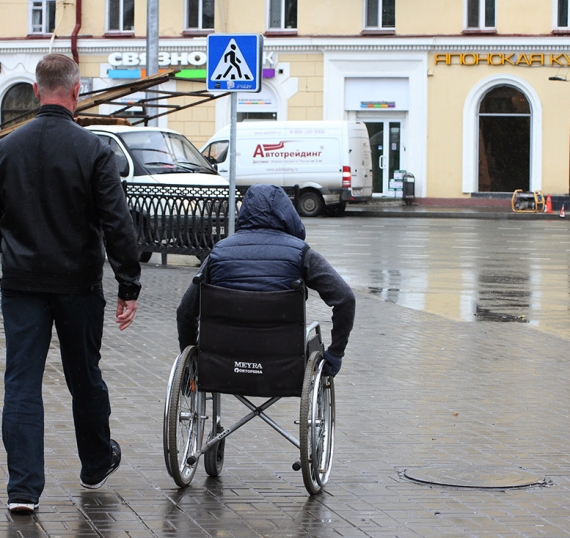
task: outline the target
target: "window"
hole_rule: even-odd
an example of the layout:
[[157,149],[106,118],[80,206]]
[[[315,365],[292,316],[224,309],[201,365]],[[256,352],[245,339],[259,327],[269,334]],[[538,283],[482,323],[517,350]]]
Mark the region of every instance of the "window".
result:
[[482,30],[487,29],[495,29],[495,0],[467,0],[467,23],[466,25],[467,29],[478,29]]
[[277,112],[243,112],[237,111],[237,122],[246,121],[257,121],[259,120],[264,121],[266,120],[270,121],[277,120]]
[[225,141],[216,141],[211,144],[203,151],[203,155],[209,162],[218,164],[223,163],[226,159],[228,155],[229,145],[229,141],[223,140]]
[[36,116],[34,110],[39,106],[39,102],[35,96],[32,85],[28,83],[22,82],[14,85],[8,89],[2,101],[0,117],[0,126],[12,120],[22,121]]
[[568,3],[569,5],[569,0],[557,0],[557,27],[562,28],[567,28],[570,26],[568,18],[569,8]]
[[115,32],[130,32],[134,31],[134,0],[108,0],[108,31]]
[[297,0],[269,0],[269,23],[268,25],[270,29],[279,30],[295,30],[297,27]]
[[33,0],[31,3],[31,33],[39,33],[43,34],[52,33],[55,28],[55,19],[56,5],[55,0]]
[[366,0],[366,28],[387,28],[385,29],[395,28],[395,0]]
[[187,0],[186,29],[193,30],[213,30],[214,28],[215,0]]

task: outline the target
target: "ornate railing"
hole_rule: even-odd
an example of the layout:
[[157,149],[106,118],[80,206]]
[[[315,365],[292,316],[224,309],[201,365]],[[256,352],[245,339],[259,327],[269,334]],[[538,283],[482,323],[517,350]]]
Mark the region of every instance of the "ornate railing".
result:
[[[229,189],[222,187],[192,187],[176,185],[133,183],[124,183],[125,192],[137,234],[138,248],[142,261],[147,261],[153,252],[162,253],[162,263],[166,264],[167,254],[194,255],[201,260],[205,259],[215,244],[228,235],[228,227]],[[236,192],[236,209],[240,206],[241,195]]]

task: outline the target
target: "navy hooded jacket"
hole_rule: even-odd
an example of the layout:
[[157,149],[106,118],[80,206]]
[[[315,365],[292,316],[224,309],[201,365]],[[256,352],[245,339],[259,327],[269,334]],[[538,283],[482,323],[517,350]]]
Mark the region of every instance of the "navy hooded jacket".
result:
[[[240,211],[235,234],[217,243],[210,255],[200,269],[200,273],[209,274],[209,281],[222,287],[252,290],[270,290],[289,289],[294,279],[303,278],[308,288],[317,291],[322,300],[333,310],[332,317],[331,341],[327,351],[335,357],[343,357],[355,317],[355,297],[350,287],[325,258],[304,242],[305,230],[300,218],[284,191],[279,187],[268,185],[254,185],[248,190]],[[185,293],[177,310],[177,321],[180,350],[197,343],[199,311],[199,285],[192,281]]]
[[208,281],[216,286],[253,291],[274,291],[291,289],[292,282],[303,277],[303,260],[309,246],[304,242],[305,228],[297,212],[284,190],[277,186],[259,184],[249,188],[244,198],[237,222],[236,233],[218,243],[210,254],[208,268]]

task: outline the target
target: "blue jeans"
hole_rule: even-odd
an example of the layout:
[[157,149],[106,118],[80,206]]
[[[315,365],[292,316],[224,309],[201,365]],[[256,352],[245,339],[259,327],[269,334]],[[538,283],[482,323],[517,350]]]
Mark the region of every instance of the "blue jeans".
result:
[[45,484],[44,467],[44,413],[42,395],[42,380],[54,322],[59,340],[61,357],[66,382],[72,397],[72,407],[79,457],[82,465],[81,476],[94,476],[110,467],[112,456],[110,442],[109,416],[111,411],[107,387],[103,380],[99,366],[105,303],[103,294],[83,295],[36,294],[2,290],[2,309],[6,341],[6,361],[4,405],[2,419],[2,437],[7,452],[9,473],[8,490],[9,500],[17,499],[38,502]]

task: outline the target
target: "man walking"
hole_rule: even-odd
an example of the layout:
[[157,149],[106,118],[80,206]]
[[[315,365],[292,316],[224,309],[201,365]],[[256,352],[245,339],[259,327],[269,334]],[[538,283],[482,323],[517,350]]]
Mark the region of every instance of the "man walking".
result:
[[38,63],[34,91],[41,104],[38,116],[0,141],[0,224],[2,259],[1,302],[6,341],[6,364],[2,435],[8,458],[8,507],[11,511],[30,512],[37,508],[44,485],[44,421],[42,395],[42,379],[54,323],[57,332],[66,382],[72,396],[72,409],[81,468],[80,481],[85,488],[99,488],[118,467],[121,457],[120,446],[110,438],[109,416],[111,411],[108,392],[99,367],[105,303],[102,286],[104,256],[103,237],[109,261],[118,282],[118,299],[116,317],[120,330],[127,328],[134,319],[140,287],[140,269],[134,230],[112,152],[97,136],[72,122],[80,87],[80,72],[74,61],[62,54],[49,54]]

